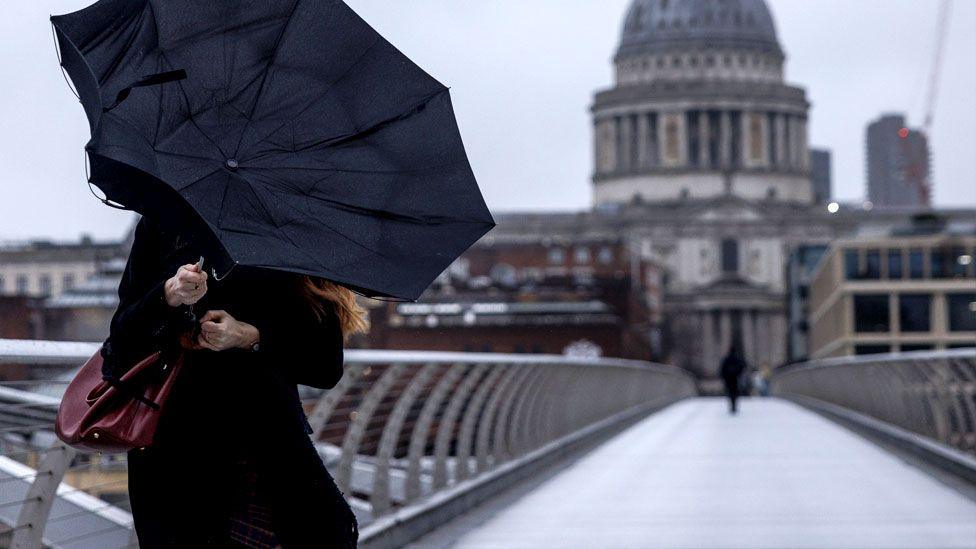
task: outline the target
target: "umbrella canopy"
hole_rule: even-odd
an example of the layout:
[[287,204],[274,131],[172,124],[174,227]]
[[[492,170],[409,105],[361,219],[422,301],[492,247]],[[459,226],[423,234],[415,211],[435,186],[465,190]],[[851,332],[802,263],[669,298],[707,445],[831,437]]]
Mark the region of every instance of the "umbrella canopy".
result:
[[213,247],[207,260],[226,268],[237,263],[323,277],[372,295],[414,300],[455,259],[494,226],[467,159],[447,88],[410,61],[340,0],[102,0],[78,12],[52,18],[62,63],[76,88],[90,123],[92,137],[86,148],[91,169],[89,178],[114,202],[195,233]]

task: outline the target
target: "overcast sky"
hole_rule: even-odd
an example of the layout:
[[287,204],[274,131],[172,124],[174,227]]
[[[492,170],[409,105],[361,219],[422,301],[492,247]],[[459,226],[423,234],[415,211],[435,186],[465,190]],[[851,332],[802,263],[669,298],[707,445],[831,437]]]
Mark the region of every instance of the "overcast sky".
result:
[[[591,140],[588,110],[594,90],[611,85],[611,60],[628,0],[347,0],[383,34],[451,88],[468,151],[490,207],[496,211],[587,208],[590,202]],[[937,11],[937,0],[769,0],[788,59],[787,79],[806,88],[812,103],[811,144],[833,149],[835,193],[844,200],[864,197],[864,125],[884,111],[906,111],[912,124],[921,123],[927,75],[931,62]],[[83,110],[68,90],[57,67],[47,16],[82,8],[89,0],[13,0],[0,3],[0,186],[0,241],[35,237],[74,238],[85,232],[100,238],[117,238],[125,232],[132,215],[104,207],[90,195],[84,181],[83,146],[88,136]],[[976,205],[976,0],[955,0],[932,144],[937,205]]]

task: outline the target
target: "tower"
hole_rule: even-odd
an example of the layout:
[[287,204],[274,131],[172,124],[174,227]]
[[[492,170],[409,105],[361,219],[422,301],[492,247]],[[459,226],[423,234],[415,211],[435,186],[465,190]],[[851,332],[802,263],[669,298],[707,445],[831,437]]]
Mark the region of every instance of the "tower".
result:
[[763,0],[634,0],[625,18],[621,41],[614,59],[616,78],[614,87],[598,93],[592,106],[595,143],[594,201],[597,206],[633,202],[655,203],[712,198],[728,195],[751,201],[765,200],[800,205],[813,202],[807,132],[808,103],[804,89],[784,84],[784,56],[771,14]]

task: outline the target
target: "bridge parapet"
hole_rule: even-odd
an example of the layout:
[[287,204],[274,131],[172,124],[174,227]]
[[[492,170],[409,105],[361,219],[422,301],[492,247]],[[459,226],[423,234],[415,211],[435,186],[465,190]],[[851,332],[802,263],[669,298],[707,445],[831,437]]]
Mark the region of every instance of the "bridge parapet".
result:
[[[694,394],[694,381],[688,373],[672,367],[636,361],[605,359],[593,360],[554,356],[350,350],[346,354],[345,375],[332,391],[302,390],[304,404],[321,456],[352,503],[372,547],[390,546],[422,533],[425,526],[403,527],[405,516],[420,516],[462,500],[466,506],[492,492],[485,484],[504,484],[502,477],[536,462],[667,404]],[[131,517],[109,504],[93,498],[67,509],[56,493],[96,493],[106,481],[76,480],[77,488],[61,484],[76,472],[92,471],[106,460],[78,454],[53,440],[52,423],[62,389],[73,373],[68,369],[57,378],[0,385],[0,426],[4,434],[0,452],[0,481],[18,489],[0,503],[0,537],[6,522],[15,547],[37,547],[83,536],[96,545],[109,539],[131,543]],[[0,341],[0,362],[78,366],[97,348],[97,344]],[[55,531],[48,524],[78,526],[80,517],[91,518],[82,531]],[[124,458],[110,463],[112,472],[124,471]],[[457,508],[434,513],[442,517],[464,510]]]
[[926,351],[855,357],[840,357],[787,366],[777,371],[770,382],[773,394],[786,397],[797,396],[831,404],[862,414],[972,455],[976,457],[976,348],[945,351]]

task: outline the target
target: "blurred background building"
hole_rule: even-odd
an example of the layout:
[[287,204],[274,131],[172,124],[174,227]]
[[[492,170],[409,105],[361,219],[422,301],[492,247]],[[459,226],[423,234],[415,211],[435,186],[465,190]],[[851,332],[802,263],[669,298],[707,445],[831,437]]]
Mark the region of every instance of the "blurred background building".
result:
[[812,358],[973,347],[976,342],[976,276],[973,259],[976,255],[976,221],[965,223],[948,223],[936,216],[919,216],[912,225],[895,228],[890,234],[839,240],[833,243],[813,278],[811,286],[810,342]]
[[906,127],[905,117],[900,114],[886,114],[868,126],[866,132],[866,153],[868,198],[875,207],[917,207],[930,205],[930,181],[931,161],[928,141],[924,132]]
[[[784,81],[786,57],[772,16],[764,0],[741,0],[737,2],[634,0],[624,17],[612,88],[596,92],[592,106],[593,148],[593,207],[585,211],[498,213],[498,227],[447,270],[417,304],[370,302],[372,334],[350,342],[357,347],[515,353],[546,353],[650,359],[678,364],[704,378],[715,378],[722,355],[735,344],[753,367],[774,367],[813,356],[957,345],[973,334],[952,326],[969,326],[972,278],[960,278],[959,262],[974,254],[966,232],[976,218],[973,209],[932,210],[928,203],[929,155],[923,132],[906,129],[903,116],[886,115],[868,128],[868,200],[851,206],[832,202],[831,151],[809,147],[809,102],[804,87]],[[118,243],[38,243],[0,248],[0,314],[6,336],[95,341],[104,337],[117,300],[115,292],[131,236]],[[846,279],[842,268],[854,252],[866,268],[880,261],[879,278],[897,261],[904,262],[903,278]],[[884,292],[889,329],[860,335],[859,312]],[[908,334],[892,318],[914,308],[909,317],[930,317],[929,330]],[[918,229],[932,219],[931,235],[903,234]],[[875,299],[859,299],[868,283]],[[909,270],[920,260],[924,271]]]
[[833,194],[832,167],[832,156],[830,151],[825,149],[811,149],[810,154],[811,180],[813,189],[814,201],[819,204],[826,204],[832,201]]

